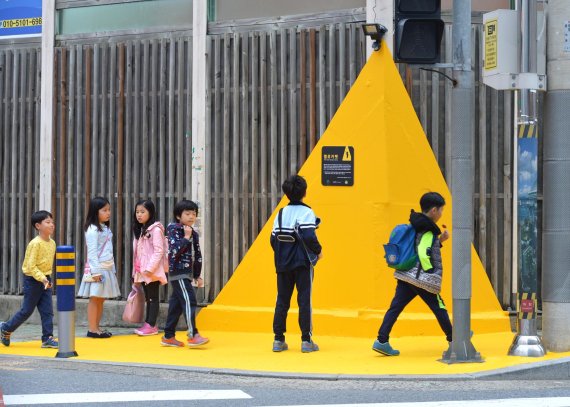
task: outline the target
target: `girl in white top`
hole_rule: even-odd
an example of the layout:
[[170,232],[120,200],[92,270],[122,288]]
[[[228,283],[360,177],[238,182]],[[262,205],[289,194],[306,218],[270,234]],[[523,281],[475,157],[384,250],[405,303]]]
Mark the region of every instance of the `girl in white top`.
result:
[[108,338],[113,335],[105,330],[101,330],[99,325],[102,317],[104,300],[120,296],[119,284],[117,280],[113,254],[112,233],[109,227],[109,223],[111,212],[110,203],[106,198],[96,197],[91,200],[84,228],[87,251],[87,260],[91,275],[84,274],[78,293],[79,297],[90,298],[87,311],[89,329],[86,336],[94,338]]

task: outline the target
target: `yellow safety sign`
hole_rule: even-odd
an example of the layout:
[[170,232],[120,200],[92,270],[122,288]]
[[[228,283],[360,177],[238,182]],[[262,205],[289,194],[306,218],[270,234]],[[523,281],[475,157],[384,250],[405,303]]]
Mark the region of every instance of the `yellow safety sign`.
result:
[[498,28],[498,21],[496,18],[485,23],[484,32],[484,58],[485,62],[484,69],[489,70],[497,68],[498,58],[498,38],[497,34]]

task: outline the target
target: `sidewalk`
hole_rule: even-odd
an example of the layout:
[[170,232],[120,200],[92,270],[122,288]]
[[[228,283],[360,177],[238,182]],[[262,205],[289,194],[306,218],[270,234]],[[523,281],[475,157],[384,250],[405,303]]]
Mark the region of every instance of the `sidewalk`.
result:
[[[373,377],[407,379],[447,379],[496,377],[515,372],[532,377],[532,369],[541,369],[559,379],[569,379],[570,353],[550,353],[542,358],[509,357],[506,353],[514,335],[510,333],[476,334],[473,338],[473,343],[484,359],[484,363],[476,363],[448,365],[438,361],[447,345],[443,338],[422,336],[395,338],[390,342],[402,352],[399,357],[386,357],[373,352],[371,348],[374,338],[332,337],[322,336],[314,338],[321,348],[319,352],[304,354],[300,352],[300,341],[296,334],[288,336],[289,350],[281,353],[271,353],[272,334],[209,331],[202,334],[210,338],[210,343],[199,349],[160,347],[160,336],[140,337],[133,334],[131,329],[113,328],[114,337],[104,340],[84,338],[84,326],[77,329],[76,347],[79,356],[68,361],[86,361],[102,363],[143,365],[147,367],[164,367],[215,373],[279,377],[322,378],[369,378]],[[11,347],[0,347],[0,354],[53,358],[57,350],[40,348],[40,342],[37,337],[41,328],[36,325],[23,325],[14,335]],[[178,340],[185,340],[185,332],[177,333]],[[548,378],[541,373],[540,378]]]

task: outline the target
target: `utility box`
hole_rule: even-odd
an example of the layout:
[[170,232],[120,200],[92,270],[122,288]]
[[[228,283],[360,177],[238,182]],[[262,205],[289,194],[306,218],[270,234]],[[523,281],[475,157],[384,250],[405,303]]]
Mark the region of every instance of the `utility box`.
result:
[[517,10],[497,10],[483,15],[484,32],[483,51],[484,64],[483,65],[483,78],[485,84],[496,89],[510,89],[511,80],[512,74],[519,74],[519,62],[518,51],[519,47],[518,38],[519,36]]
[[487,85],[498,90],[533,89],[546,91],[546,77],[545,73],[546,67],[545,42],[545,21],[543,12],[537,12],[537,31],[538,37],[536,46],[537,54],[537,72],[527,73],[520,73],[520,35],[519,13],[515,10],[505,10],[501,9],[483,15],[484,32],[483,37],[483,82]]

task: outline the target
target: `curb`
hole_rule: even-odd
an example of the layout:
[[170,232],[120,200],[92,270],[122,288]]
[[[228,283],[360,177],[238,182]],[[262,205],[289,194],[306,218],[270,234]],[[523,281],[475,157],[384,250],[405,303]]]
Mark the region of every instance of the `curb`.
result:
[[[176,371],[180,371],[210,375],[231,376],[254,378],[296,380],[318,380],[335,381],[346,380],[363,381],[367,380],[410,381],[444,381],[467,380],[570,380],[570,357],[556,360],[551,360],[492,370],[483,372],[449,375],[367,375],[296,373],[255,371],[223,368],[210,368],[187,366],[179,366],[152,364],[117,362],[96,361],[69,359],[57,359],[49,357],[23,356],[16,356],[20,358],[55,362],[59,368],[63,363],[127,367],[135,367]],[[17,355],[0,355],[0,359],[5,358],[13,358]],[[0,388],[0,402],[2,393]]]

